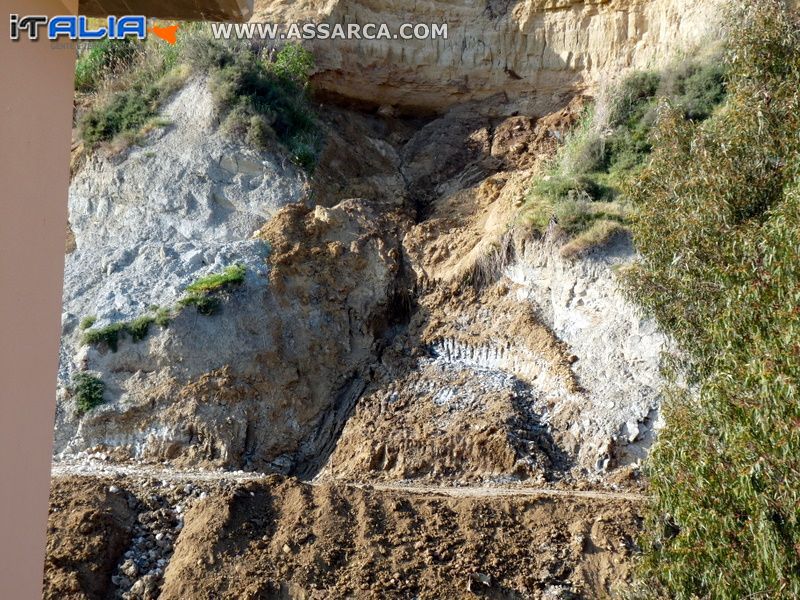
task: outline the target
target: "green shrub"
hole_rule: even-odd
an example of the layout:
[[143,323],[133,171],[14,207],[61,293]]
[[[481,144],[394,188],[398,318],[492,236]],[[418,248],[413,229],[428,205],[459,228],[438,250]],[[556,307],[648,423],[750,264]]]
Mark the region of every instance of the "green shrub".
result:
[[146,122],[157,114],[161,95],[155,86],[148,86],[143,89],[138,88],[121,92],[114,96],[108,104],[90,111],[84,117],[81,123],[83,140],[91,145],[103,141],[107,141],[124,132],[140,130]]
[[575,173],[585,174],[606,171],[608,168],[610,160],[610,148],[605,136],[593,131],[587,133],[585,139],[575,147],[572,158],[571,171]]
[[269,142],[273,139],[275,135],[267,119],[262,115],[252,115],[247,126],[245,137],[247,144],[262,151],[269,147]]
[[231,47],[223,41],[213,39],[210,35],[205,35],[201,34],[190,37],[185,44],[185,50],[184,55],[188,64],[197,72],[211,72],[217,69],[223,68],[231,62],[233,58]]
[[[265,149],[273,138],[285,146],[293,160],[306,170],[313,170],[321,149],[322,139],[307,93],[308,76],[313,66],[313,56],[299,45],[287,44],[272,58],[260,56],[257,49],[247,44],[236,44],[212,39],[207,26],[187,26],[182,29],[179,43],[175,45],[130,42],[132,58],[125,63],[127,70],[118,69],[113,93],[102,98],[80,120],[81,135],[88,148],[115,139],[135,142],[142,130],[153,123],[165,101],[176,91],[191,70],[210,77],[210,85],[226,131],[258,149]],[[107,53],[97,50],[82,68],[93,74],[101,72],[101,68],[96,66]],[[80,75],[94,82],[95,75]]]
[[82,319],[79,324],[79,328],[82,330],[88,329],[94,325],[97,320],[97,317],[92,315],[93,316],[87,316]]
[[118,350],[118,342],[121,334],[125,331],[126,327],[125,323],[114,323],[98,329],[90,329],[86,331],[83,336],[83,343],[86,345],[95,345],[104,344],[114,352]]
[[305,132],[294,136],[289,140],[287,146],[293,161],[308,172],[312,172],[317,162],[320,150],[320,142],[318,133]]
[[609,190],[596,179],[588,175],[566,176],[556,174],[539,180],[533,185],[533,192],[556,201],[584,198],[591,200],[599,200],[608,194]]
[[668,98],[672,98],[674,105],[682,110],[688,119],[698,121],[708,118],[725,97],[726,91],[725,68],[721,61],[712,61],[703,64],[689,63],[675,69],[670,81],[661,95]]
[[[686,119],[699,121],[709,117],[725,96],[724,67],[712,58],[705,62],[684,61],[658,72],[633,72],[608,92],[606,101],[608,117],[604,119],[592,108],[587,109],[575,128],[571,131],[543,176],[538,176],[532,183],[521,219],[544,233],[552,216],[556,217],[561,229],[572,235],[587,234],[565,253],[575,255],[583,253],[586,245],[596,240],[599,245],[607,238],[600,233],[622,230],[629,212],[627,200],[622,192],[626,181],[645,165],[652,151],[651,134],[657,117],[659,98],[668,97],[682,112]],[[600,225],[599,221],[613,222],[617,225]]]
[[79,127],[82,138],[90,149],[102,142],[107,142],[119,137],[135,139],[138,132],[155,121],[161,106],[184,82],[188,71],[183,65],[184,46],[187,40],[193,38],[195,27],[187,26],[176,45],[163,44],[160,40],[128,41],[129,50],[125,61],[118,61],[114,69],[106,70],[106,74],[113,74],[113,84],[108,92],[100,95],[92,107],[80,117]]
[[637,206],[632,228],[642,262],[626,276],[631,293],[678,343],[682,352],[668,362],[663,416],[666,422],[646,466],[654,499],[647,518],[640,577],[659,596],[674,598],[800,598],[800,403],[800,314],[797,309],[800,286],[800,81],[800,25],[797,17],[779,0],[740,3],[726,21],[731,24],[726,104],[703,123],[687,120],[683,107],[664,105],[655,133],[651,163],[634,179],[627,193]]
[[310,74],[314,66],[313,55],[307,50],[298,44],[286,44],[277,54],[274,63],[274,70],[277,75],[284,78],[289,79],[302,86],[306,85]]
[[222,113],[227,131],[242,137],[255,148],[264,148],[273,136],[286,146],[295,162],[307,170],[312,170],[320,150],[321,140],[315,118],[310,108],[306,92],[307,77],[313,63],[310,54],[300,46],[287,45],[277,54],[274,62],[262,58],[257,54],[245,48],[227,45],[221,42],[210,40],[205,43],[210,46],[195,62],[196,67],[204,65],[211,68],[211,90]]
[[77,372],[72,379],[72,391],[75,397],[78,414],[83,414],[103,403],[103,395],[105,386],[101,379],[89,373],[83,372]]
[[119,40],[105,39],[91,42],[87,51],[81,53],[76,61],[75,78],[75,87],[78,92],[91,92],[97,90],[100,84],[107,75],[123,69],[132,61],[136,50],[136,45],[129,37]]

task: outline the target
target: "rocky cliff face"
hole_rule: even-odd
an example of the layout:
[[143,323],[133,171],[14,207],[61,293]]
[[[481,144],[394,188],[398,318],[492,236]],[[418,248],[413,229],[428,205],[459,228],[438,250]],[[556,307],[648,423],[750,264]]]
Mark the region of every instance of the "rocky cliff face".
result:
[[498,113],[522,112],[541,115],[561,105],[576,92],[593,92],[601,83],[629,67],[644,68],[668,61],[680,50],[703,42],[714,29],[719,0],[696,1],[684,0],[489,0],[408,2],[403,0],[387,3],[377,0],[336,0],[296,3],[285,0],[257,1],[253,21],[286,22],[301,20],[330,23],[386,23],[394,34],[402,23],[448,24],[447,40],[320,40],[311,44],[320,58],[314,82],[318,90],[349,100],[408,111],[440,111],[464,102],[490,99]]
[[[634,468],[652,443],[658,423],[659,354],[667,340],[618,292],[616,271],[637,256],[628,237],[619,235],[584,256],[564,258],[557,226],[543,239],[518,224],[517,216],[533,177],[580,116],[586,93],[625,67],[662,61],[713,25],[714,3],[656,0],[378,3],[258,2],[255,20],[315,20],[401,23],[448,21],[450,38],[445,42],[318,41],[315,83],[322,99],[334,96],[351,104],[319,106],[325,146],[312,178],[293,165],[279,145],[257,152],[221,132],[206,81],[194,78],[170,102],[161,116],[168,122],[119,155],[95,155],[76,173],[70,191],[70,225],[74,243],[66,262],[53,498],[46,598],[62,598],[78,589],[90,597],[146,598],[187,596],[198,589],[215,597],[462,597],[464,589],[494,597],[607,597],[628,574],[639,500]],[[235,264],[245,267],[242,282],[214,291],[215,311],[179,305],[191,282]],[[155,321],[136,335],[123,331],[115,342],[84,343],[81,319],[95,317],[94,329],[160,313],[167,308],[168,322]],[[82,415],[77,409],[75,375],[88,372],[104,384],[103,403]],[[83,544],[86,530],[106,532]]]
[[[77,248],[66,257],[63,335],[55,452],[67,455],[99,445],[135,459],[168,459],[183,463],[288,470],[330,435],[330,411],[358,391],[358,372],[374,358],[374,341],[385,325],[385,314],[395,292],[400,257],[390,215],[358,201],[339,203],[334,210],[304,205],[306,179],[279,151],[258,153],[230,140],[217,130],[206,83],[197,79],[180,92],[163,113],[171,125],[150,136],[139,147],[115,156],[96,156],[75,176],[70,192],[70,222]],[[178,307],[186,287],[198,278],[236,264],[245,266],[245,282],[221,295],[215,315],[206,315],[192,306]],[[79,322],[87,317],[96,318],[92,331],[159,312],[169,311],[168,325],[150,324],[142,340],[123,332],[115,343],[85,343]],[[91,372],[103,381],[105,404],[84,416],[77,413],[72,377],[79,372]]]
[[[66,456],[99,446],[134,459],[169,460],[176,464],[236,467],[352,479],[493,481],[560,478],[581,471],[598,474],[641,458],[657,411],[657,365],[662,339],[617,293],[612,268],[632,259],[634,253],[626,241],[576,263],[558,256],[556,243],[538,244],[507,229],[536,163],[554,149],[553,140],[572,123],[581,103],[542,119],[515,117],[499,121],[471,110],[457,109],[421,125],[334,111],[325,116],[329,145],[309,190],[330,208],[305,202],[304,177],[275,153],[256,153],[226,140],[214,127],[211,109],[201,110],[208,93],[204,81],[193,81],[166,108],[173,125],[126,155],[94,158],[72,183],[71,222],[78,248],[67,258],[64,335],[56,451]],[[237,262],[246,268],[245,282],[220,294],[217,314],[205,315],[194,307],[174,308],[192,280]],[[84,343],[77,321],[88,314],[97,317],[96,328],[152,313],[152,305],[174,307],[167,327],[153,323],[141,340],[122,333],[117,344]],[[96,374],[105,384],[104,404],[83,416],[77,413],[71,379],[80,370]],[[342,165],[358,163],[358,173],[343,177]]]

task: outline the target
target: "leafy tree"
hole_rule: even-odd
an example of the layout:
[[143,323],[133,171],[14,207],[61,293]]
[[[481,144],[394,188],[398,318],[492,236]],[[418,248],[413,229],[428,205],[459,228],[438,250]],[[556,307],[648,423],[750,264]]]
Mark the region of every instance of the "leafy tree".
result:
[[646,467],[655,499],[647,520],[642,575],[656,593],[673,598],[800,598],[800,328],[800,59],[800,32],[797,15],[779,0],[742,2],[730,13],[728,102],[703,124],[686,120],[682,109],[664,104],[654,133],[652,159],[626,192],[638,207],[631,227],[643,260],[627,275],[631,293],[676,340],[681,352],[668,361],[669,386],[663,412],[667,423]]

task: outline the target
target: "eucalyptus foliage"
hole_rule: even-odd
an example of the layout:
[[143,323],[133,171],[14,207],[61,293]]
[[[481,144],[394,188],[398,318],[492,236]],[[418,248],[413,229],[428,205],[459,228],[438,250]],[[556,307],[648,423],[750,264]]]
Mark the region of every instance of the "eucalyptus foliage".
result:
[[647,521],[642,574],[656,594],[672,598],[800,598],[800,285],[800,30],[797,16],[781,0],[761,0],[743,3],[729,13],[728,98],[724,107],[702,123],[686,120],[682,111],[665,103],[661,108],[652,143],[651,161],[626,191],[636,206],[632,227],[642,261],[627,277],[632,296],[650,311],[677,342],[679,353],[670,363],[672,376],[664,409],[666,424],[647,466],[654,498]]

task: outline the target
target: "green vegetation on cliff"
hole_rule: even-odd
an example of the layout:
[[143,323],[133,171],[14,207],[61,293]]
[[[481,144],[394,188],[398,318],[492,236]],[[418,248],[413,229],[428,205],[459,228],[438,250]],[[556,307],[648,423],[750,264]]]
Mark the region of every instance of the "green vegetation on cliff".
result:
[[97,319],[93,316],[86,317],[81,322],[80,329],[84,331],[81,342],[86,345],[103,345],[113,352],[117,352],[120,339],[127,335],[134,343],[145,340],[152,324],[166,329],[179,310],[193,305],[199,313],[205,316],[211,316],[219,310],[221,303],[217,293],[236,285],[240,285],[245,281],[246,267],[237,264],[228,267],[221,272],[210,274],[199,279],[186,287],[186,295],[181,298],[175,307],[150,306],[147,313],[130,321],[112,323],[103,327],[92,328]]
[[215,40],[204,25],[187,25],[181,28],[177,44],[169,45],[157,39],[141,42],[117,41],[94,45],[80,57],[76,69],[77,90],[96,94],[91,106],[80,119],[81,137],[90,149],[101,142],[136,143],[150,128],[166,125],[157,117],[165,102],[181,87],[192,73],[208,77],[225,130],[256,148],[265,149],[273,139],[283,145],[297,164],[308,170],[313,169],[321,148],[321,136],[308,97],[308,78],[313,65],[313,56],[299,45],[287,44],[278,50]]
[[78,413],[82,414],[89,411],[103,403],[103,397],[105,386],[101,379],[94,375],[84,372],[77,372],[72,379],[72,389],[75,399]]
[[672,381],[663,410],[666,424],[646,466],[654,499],[647,522],[642,574],[646,587],[662,598],[800,598],[800,307],[800,49],[800,20],[779,0],[760,0],[744,4],[730,14],[728,101],[704,123],[687,120],[682,109],[669,102],[662,105],[652,139],[652,158],[625,192],[635,206],[632,229],[642,260],[627,276],[632,296],[655,316],[662,327],[673,336],[681,351],[670,362]]
[[241,284],[245,281],[246,268],[242,265],[232,265],[221,272],[208,275],[197,280],[186,288],[186,295],[178,301],[178,306],[182,308],[194,306],[199,313],[206,316],[210,316],[217,312],[221,303],[219,298],[214,294],[231,286]]
[[102,39],[91,44],[87,49],[80,52],[76,62],[75,77],[75,87],[78,92],[96,92],[104,79],[123,69],[129,65],[135,54],[136,44],[129,37],[121,40]]
[[652,150],[650,139],[660,102],[666,98],[684,120],[694,122],[706,120],[725,97],[724,66],[713,56],[700,60],[683,60],[657,72],[633,72],[616,86],[606,91],[597,105],[587,108],[578,124],[569,134],[544,174],[533,181],[522,216],[534,229],[543,232],[554,215],[560,228],[574,238],[562,252],[568,256],[574,256],[602,243],[626,227],[629,221],[630,205],[623,191],[626,181],[642,169]]

